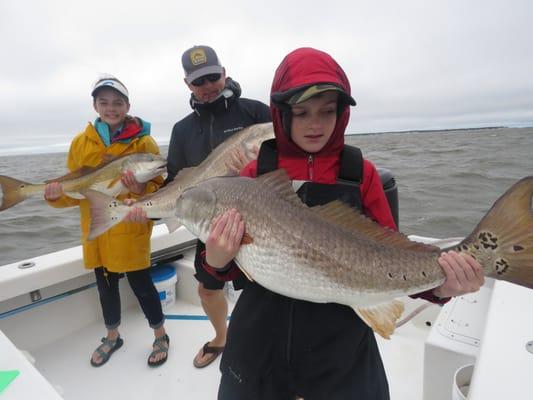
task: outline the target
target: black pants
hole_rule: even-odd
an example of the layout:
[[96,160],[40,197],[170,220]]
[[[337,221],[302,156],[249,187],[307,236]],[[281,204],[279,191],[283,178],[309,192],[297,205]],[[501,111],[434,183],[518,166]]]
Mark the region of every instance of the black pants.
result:
[[315,303],[292,299],[274,293],[251,281],[245,287],[233,311],[229,325],[226,344],[220,366],[222,373],[217,400],[292,400],[302,396],[305,400],[390,400],[387,379],[377,344],[373,333],[350,307],[332,303]]
[[[296,400],[301,398],[294,390],[290,390],[286,382],[280,382],[280,379],[275,380],[271,377],[266,377],[260,381],[247,387],[239,383],[238,379],[230,373],[222,373],[218,394],[218,400]],[[326,395],[322,394],[309,394],[302,398],[305,400],[357,400],[382,399],[377,395],[368,396],[357,389],[357,385],[348,382],[336,388]],[[389,388],[384,388],[387,392]]]
[[[126,273],[129,284],[137,298],[151,328],[156,329],[162,326],[164,322],[161,304],[158,293],[149,274],[149,268]],[[102,267],[94,269],[105,324],[108,329],[115,329],[120,325],[121,317],[121,307],[119,289],[119,280],[120,274],[107,271]]]

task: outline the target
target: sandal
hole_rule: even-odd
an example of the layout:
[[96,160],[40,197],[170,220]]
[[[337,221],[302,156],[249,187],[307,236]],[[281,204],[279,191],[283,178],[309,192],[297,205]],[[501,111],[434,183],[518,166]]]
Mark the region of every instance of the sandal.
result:
[[[224,351],[224,346],[217,347],[215,346],[209,346],[209,341],[203,347],[200,355],[195,357],[193,361],[193,365],[197,368],[203,368],[207,366],[217,359],[217,357]],[[209,356],[205,361],[201,362],[197,359],[200,357],[204,357],[207,353]]]
[[[159,337],[154,340],[153,345],[156,349],[151,352],[148,358],[148,365],[151,367],[156,367],[161,365],[166,362],[168,356],[169,344],[170,340],[168,335],[166,334]],[[151,358],[162,353],[166,353],[165,357],[159,360],[154,362],[150,361]]]
[[[101,359],[98,363],[94,361],[92,356],[90,362],[93,367],[99,367],[106,363],[109,359],[111,355],[123,345],[123,339],[119,336],[114,340],[110,340],[105,337],[101,339],[102,344],[98,346],[95,351],[100,355]],[[110,350],[106,351],[103,350],[106,345]]]

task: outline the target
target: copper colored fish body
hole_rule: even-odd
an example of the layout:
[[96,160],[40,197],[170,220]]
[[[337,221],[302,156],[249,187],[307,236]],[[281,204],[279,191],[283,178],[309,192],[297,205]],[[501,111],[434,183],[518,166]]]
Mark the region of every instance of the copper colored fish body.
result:
[[[286,174],[281,170],[253,179],[240,177],[210,179],[183,192],[176,203],[176,214],[184,225],[202,240],[206,241],[212,218],[234,207],[243,215],[246,227],[245,239],[235,259],[246,275],[268,289],[289,297],[315,302],[335,302],[353,307],[360,317],[382,336],[388,337],[394,329],[396,319],[401,315],[402,306],[397,297],[418,293],[438,286],[444,282],[445,277],[437,260],[441,251],[436,247],[410,241],[402,234],[384,228],[338,201],[319,207],[307,208],[295,194]],[[499,199],[468,238],[453,248],[461,252],[466,252],[480,261],[487,276],[503,279],[533,288],[533,214],[531,208],[531,199],[533,195],[533,176],[518,182]]]
[[3,194],[0,212],[19,203],[32,196],[44,196],[45,184],[53,182],[60,182],[65,193],[69,196],[75,198],[84,198],[79,192],[86,189],[98,191],[110,196],[116,196],[121,193],[127,192],[121,181],[122,174],[128,170],[132,171],[137,181],[146,182],[166,172],[166,159],[160,155],[149,153],[135,153],[109,160],[94,168],[86,167],[63,176],[37,184],[25,182],[0,174],[0,184]]
[[[166,224],[169,231],[173,231],[181,225],[176,216],[175,209],[175,201],[184,189],[197,184],[206,179],[218,176],[237,175],[239,168],[233,167],[233,163],[236,159],[246,163],[256,158],[259,147],[263,141],[274,137],[272,123],[263,123],[250,126],[234,134],[214,149],[206,159],[199,166],[182,169],[172,182],[158,191],[137,200],[135,206],[143,209],[149,219],[162,219]],[[131,209],[127,206],[100,193],[90,192],[83,192],[91,204],[91,230],[88,239],[93,239],[121,221]]]

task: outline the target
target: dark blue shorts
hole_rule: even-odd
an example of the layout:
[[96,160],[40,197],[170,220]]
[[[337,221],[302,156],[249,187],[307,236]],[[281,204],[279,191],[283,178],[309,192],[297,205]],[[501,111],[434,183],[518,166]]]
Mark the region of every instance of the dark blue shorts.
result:
[[[204,268],[202,264],[202,259],[201,254],[205,249],[205,244],[198,240],[196,248],[196,253],[194,262],[195,270],[195,277],[199,282],[203,284],[204,288],[211,290],[222,290],[226,282],[217,279],[207,272]],[[246,279],[244,275],[242,275],[237,279],[233,280],[233,285],[236,290],[239,290],[243,288],[246,282]]]

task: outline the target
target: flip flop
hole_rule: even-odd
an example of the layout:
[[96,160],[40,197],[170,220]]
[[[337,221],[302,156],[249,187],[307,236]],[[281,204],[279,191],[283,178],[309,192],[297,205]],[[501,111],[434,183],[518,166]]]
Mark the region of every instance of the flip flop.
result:
[[217,357],[224,351],[224,346],[218,347],[214,346],[210,346],[208,341],[203,347],[200,357],[204,357],[206,355],[210,355],[205,361],[201,362],[198,359],[198,354],[193,361],[193,365],[197,368],[203,368],[207,366],[217,359]]
[[[151,367],[156,367],[161,365],[167,361],[169,348],[169,344],[170,340],[168,335],[166,334],[155,339],[153,345],[156,349],[151,352],[148,358],[148,365]],[[161,353],[166,353],[165,357],[155,362],[151,362],[150,359]]]
[[[120,348],[123,344],[123,339],[119,336],[114,340],[110,340],[104,337],[101,340],[102,344],[98,346],[98,347],[95,351],[100,355],[101,361],[97,363],[91,358],[90,362],[93,367],[99,367],[106,363],[114,352]],[[108,351],[103,350],[105,346],[109,347]]]

